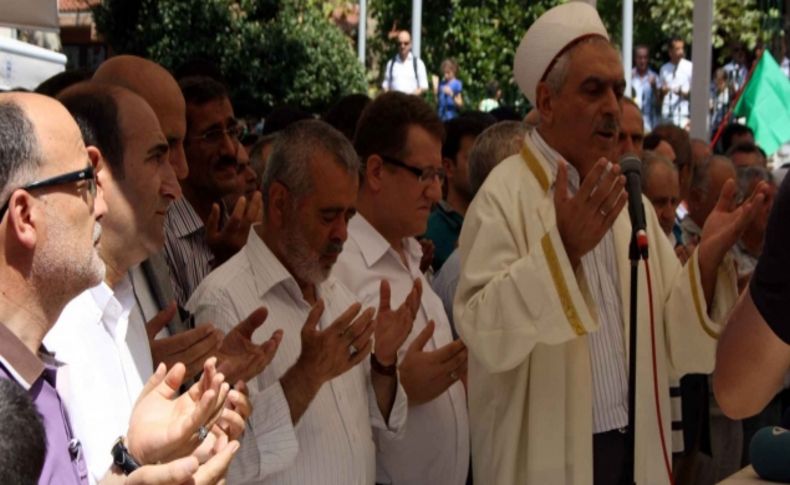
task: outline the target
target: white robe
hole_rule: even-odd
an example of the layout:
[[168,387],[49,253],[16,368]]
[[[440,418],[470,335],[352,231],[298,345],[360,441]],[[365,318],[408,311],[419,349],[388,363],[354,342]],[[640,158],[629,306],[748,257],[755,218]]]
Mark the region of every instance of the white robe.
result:
[[[522,152],[500,163],[491,173],[468,209],[459,242],[463,273],[454,300],[454,314],[459,333],[469,349],[469,409],[475,484],[592,485],[593,472],[591,367],[587,333],[598,330],[597,312],[580,265],[574,274],[557,231],[552,189],[557,167],[543,158],[527,135]],[[736,298],[734,266],[727,260],[719,269],[711,317],[707,315],[696,252],[685,267],[681,267],[647,199],[645,203],[650,249],[649,257],[654,304],[658,399],[662,423],[659,429],[655,400],[646,275],[643,263],[639,266],[637,354],[636,477],[638,484],[669,484],[659,441],[662,432],[671,458],[669,376],[712,372],[719,325]],[[631,227],[627,210],[622,210],[613,227],[618,264],[627,363],[630,268],[628,257]]]

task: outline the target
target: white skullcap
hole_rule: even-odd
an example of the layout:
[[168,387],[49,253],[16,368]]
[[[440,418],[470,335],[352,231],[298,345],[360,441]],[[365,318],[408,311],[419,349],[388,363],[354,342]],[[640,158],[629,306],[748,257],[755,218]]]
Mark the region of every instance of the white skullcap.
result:
[[531,103],[536,107],[536,91],[538,83],[543,79],[554,60],[571,45],[580,39],[591,36],[599,36],[608,40],[609,36],[595,8],[589,4],[579,1],[570,1],[547,11],[532,24],[522,39],[515,55],[514,66],[514,77],[521,90]]

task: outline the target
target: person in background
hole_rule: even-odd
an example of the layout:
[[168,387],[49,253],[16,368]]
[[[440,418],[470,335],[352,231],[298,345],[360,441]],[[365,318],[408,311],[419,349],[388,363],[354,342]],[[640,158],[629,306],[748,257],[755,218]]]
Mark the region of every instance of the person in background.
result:
[[[476,139],[469,153],[468,161],[469,167],[469,182],[472,199],[491,170],[503,160],[517,153],[521,148],[527,129],[526,124],[516,121],[502,121],[486,128]],[[456,247],[435,275],[432,284],[433,289],[441,299],[453,330],[455,338],[457,333],[455,328],[452,309],[453,301],[460,274],[460,257]]]
[[692,62],[685,58],[684,41],[678,37],[672,37],[668,43],[668,49],[669,61],[661,67],[657,84],[661,100],[661,118],[663,123],[670,123],[684,130],[688,129],[689,121],[689,97],[691,89],[692,69]]
[[730,158],[736,168],[757,167],[766,167],[767,162],[763,152],[758,146],[753,143],[746,141],[734,144],[726,151],[726,156]]
[[384,71],[385,75],[381,86],[384,91],[398,91],[408,94],[421,95],[427,91],[428,87],[428,80],[426,68],[422,60],[418,58],[412,53],[411,46],[412,46],[410,33],[405,30],[401,30],[397,35],[398,53],[390,60],[387,63]]
[[649,48],[645,45],[637,45],[634,50],[634,66],[632,70],[632,80],[633,98],[641,113],[643,121],[645,133],[650,132],[656,123],[656,93],[658,74],[649,67]]
[[462,82],[457,78],[458,66],[457,62],[451,58],[447,58],[441,64],[441,70],[443,77],[441,81],[434,84],[434,94],[437,98],[438,110],[439,117],[443,121],[448,121],[457,117],[464,104],[462,93]]
[[642,114],[639,108],[635,102],[629,98],[623,97],[620,103],[622,112],[618,136],[618,141],[617,158],[619,159],[628,154],[634,155],[641,159],[643,151],[644,133],[644,124],[642,118]]
[[478,109],[482,112],[489,112],[499,107],[500,107],[500,100],[502,93],[499,84],[496,80],[491,80],[486,87],[486,97],[480,103]]
[[446,175],[446,197],[438,202],[429,216],[425,238],[433,242],[434,250],[432,265],[434,271],[438,271],[456,247],[464,215],[472,198],[469,177],[469,153],[477,137],[487,126],[483,121],[465,115],[444,123],[446,136],[442,149],[442,162]]

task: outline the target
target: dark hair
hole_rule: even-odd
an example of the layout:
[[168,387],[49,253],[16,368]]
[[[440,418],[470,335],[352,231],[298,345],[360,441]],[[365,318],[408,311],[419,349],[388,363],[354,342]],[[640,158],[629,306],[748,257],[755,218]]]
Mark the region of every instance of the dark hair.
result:
[[66,108],[75,119],[79,127],[85,144],[97,147],[102,153],[115,179],[122,180],[125,173],[123,161],[125,146],[120,126],[119,111],[116,96],[123,88],[104,84],[88,82],[77,86],[64,92],[58,99]]
[[40,416],[35,406],[23,388],[11,380],[0,378],[0,483],[9,484],[31,484],[38,483],[45,461],[47,444],[45,430]]
[[353,140],[355,130],[358,121],[365,107],[371,102],[371,98],[364,94],[351,94],[342,98],[333,106],[328,110],[322,119],[343,133],[349,140]]
[[734,154],[741,153],[749,154],[756,153],[762,156],[761,150],[756,144],[746,141],[748,142],[742,142],[730,147],[726,152],[726,156],[731,158]]
[[[692,154],[690,138],[689,134],[684,129],[672,124],[663,124],[654,128],[653,133],[657,134],[664,140],[671,145],[676,156],[675,163],[679,170],[684,166],[691,163],[692,159]],[[643,143],[643,147],[647,148]]]
[[495,117],[497,121],[521,121],[523,118],[515,109],[509,106],[499,106],[488,113]]
[[487,97],[494,98],[499,90],[499,83],[495,80],[493,80],[488,83],[486,87],[486,91]]
[[663,139],[661,135],[654,132],[652,132],[645,136],[643,143],[643,150],[655,150],[660,143]]
[[738,123],[731,123],[726,126],[721,135],[721,153],[727,153],[733,145],[733,138],[742,135],[749,134],[754,136],[753,130],[748,126]]
[[262,135],[268,135],[282,130],[293,123],[301,120],[314,118],[312,114],[298,107],[290,105],[281,105],[274,108],[265,119],[263,125]]
[[34,92],[55,98],[61,92],[67,88],[78,83],[89,80],[93,74],[90,71],[82,69],[64,71],[54,75],[44,81],[35,88]]
[[186,104],[201,105],[217,100],[229,97],[228,91],[224,85],[218,81],[208,76],[190,76],[179,79],[179,85],[185,100]]
[[24,171],[33,172],[40,167],[43,161],[34,126],[22,109],[13,101],[0,101],[0,158],[0,186],[2,190],[3,200],[8,197],[7,192],[16,187],[8,187],[13,183],[20,183],[15,179]]
[[360,169],[364,170],[368,156],[375,154],[383,154],[401,158],[407,154],[405,148],[408,128],[413,125],[419,126],[441,141],[444,141],[444,129],[441,121],[433,108],[419,97],[395,91],[390,91],[376,97],[363,111],[358,122],[354,138],[354,146],[360,158]]
[[461,141],[464,137],[469,136],[476,138],[482,131],[493,123],[485,123],[480,117],[462,116],[445,122],[444,127],[446,136],[445,141],[442,146],[442,157],[453,160],[454,163],[460,149]]
[[684,39],[677,35],[674,35],[670,37],[668,42],[668,46],[672,46],[674,43],[679,42],[685,43]]

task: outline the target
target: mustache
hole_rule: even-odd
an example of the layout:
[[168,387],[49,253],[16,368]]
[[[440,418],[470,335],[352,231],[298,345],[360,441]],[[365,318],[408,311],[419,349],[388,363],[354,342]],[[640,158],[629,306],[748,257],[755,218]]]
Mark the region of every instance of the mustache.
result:
[[235,167],[239,164],[235,157],[225,156],[221,156],[217,161],[214,166],[217,168],[225,168],[231,166]]
[[607,115],[600,121],[596,127],[596,131],[611,132],[615,132],[619,131],[619,124],[615,117],[610,115]]
[[338,254],[342,252],[343,247],[344,243],[339,241],[334,242],[330,242],[323,250],[324,255]]

